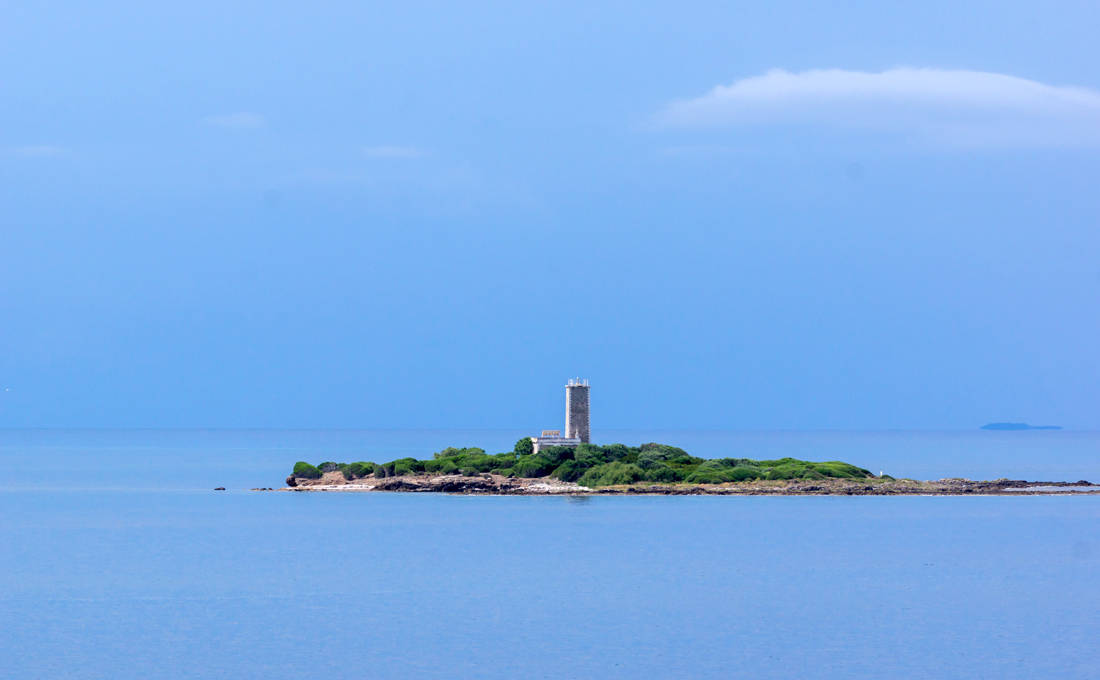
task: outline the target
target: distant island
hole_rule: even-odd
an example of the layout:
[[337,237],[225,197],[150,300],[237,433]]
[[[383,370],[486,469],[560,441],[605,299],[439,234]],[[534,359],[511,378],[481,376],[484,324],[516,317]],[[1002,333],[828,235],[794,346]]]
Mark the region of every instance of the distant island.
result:
[[1061,430],[1062,426],[1048,425],[1031,425],[1026,423],[1014,422],[995,422],[984,425],[979,429],[986,430],[1005,431],[1040,430]]

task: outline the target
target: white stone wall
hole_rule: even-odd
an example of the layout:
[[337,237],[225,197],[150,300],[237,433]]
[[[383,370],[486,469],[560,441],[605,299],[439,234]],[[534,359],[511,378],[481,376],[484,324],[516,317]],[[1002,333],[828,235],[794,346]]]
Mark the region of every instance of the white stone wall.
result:
[[577,438],[559,437],[533,437],[533,453],[537,453],[542,449],[558,446],[564,446],[575,447],[581,443],[581,440]]

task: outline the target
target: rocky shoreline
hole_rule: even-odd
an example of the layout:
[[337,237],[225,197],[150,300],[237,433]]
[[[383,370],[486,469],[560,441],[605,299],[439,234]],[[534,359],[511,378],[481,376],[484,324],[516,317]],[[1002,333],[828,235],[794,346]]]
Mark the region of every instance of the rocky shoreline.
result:
[[764,480],[715,484],[665,484],[643,483],[594,489],[549,478],[515,478],[485,473],[478,475],[406,475],[382,478],[362,478],[349,481],[339,472],[329,472],[317,480],[288,476],[283,491],[310,492],[409,492],[496,495],[898,495],[1043,495],[1100,493],[1100,485],[1085,481],[1071,482],[1036,482],[1002,479],[990,481],[976,481],[964,479],[944,479],[932,481],[887,478],[802,480]]

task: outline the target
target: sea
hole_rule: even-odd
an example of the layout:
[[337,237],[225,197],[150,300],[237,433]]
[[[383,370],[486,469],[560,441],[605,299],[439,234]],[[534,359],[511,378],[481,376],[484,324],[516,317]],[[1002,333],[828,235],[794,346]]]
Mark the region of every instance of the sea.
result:
[[[384,461],[408,455],[426,457],[446,446],[480,446],[491,452],[508,450],[523,432],[504,430],[0,430],[0,678],[886,678],[1100,678],[1100,494],[1031,497],[511,497],[408,494],[255,492],[252,487],[280,487],[295,461]],[[669,442],[699,456],[841,460],[897,477],[1100,481],[1100,433],[1064,431],[992,432],[756,432],[620,430],[593,433],[599,443]]]

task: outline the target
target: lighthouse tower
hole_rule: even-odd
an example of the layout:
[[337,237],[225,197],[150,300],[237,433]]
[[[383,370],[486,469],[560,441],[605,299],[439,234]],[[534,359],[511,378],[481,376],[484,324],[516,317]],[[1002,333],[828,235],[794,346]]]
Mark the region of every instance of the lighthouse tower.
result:
[[578,439],[583,443],[590,443],[590,401],[589,397],[590,387],[587,379],[583,380],[576,378],[568,381],[566,388],[566,404],[565,437]]
[[564,437],[561,430],[543,430],[541,436],[531,438],[533,445],[533,453],[537,454],[540,450],[551,447],[575,447],[582,443],[590,443],[590,437],[589,384],[587,380],[576,378],[568,381],[566,388],[566,412]]

